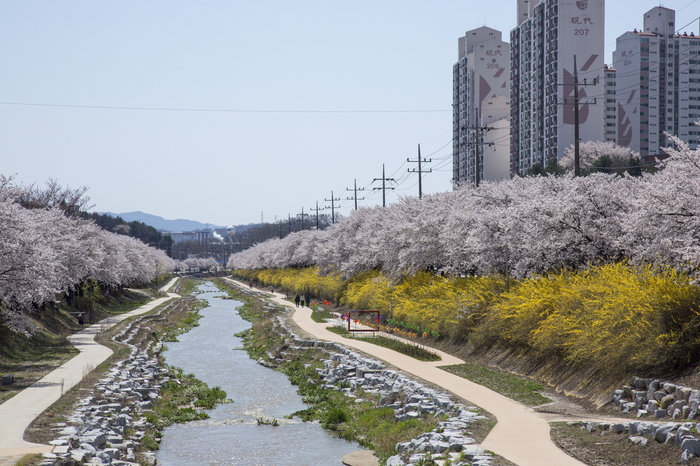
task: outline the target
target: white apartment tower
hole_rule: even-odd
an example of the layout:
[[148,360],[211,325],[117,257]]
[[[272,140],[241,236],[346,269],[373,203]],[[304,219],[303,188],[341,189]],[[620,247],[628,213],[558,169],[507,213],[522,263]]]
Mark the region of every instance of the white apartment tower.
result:
[[618,144],[628,146],[639,153],[642,158],[662,154],[662,148],[669,145],[666,133],[678,136],[693,148],[697,148],[699,127],[694,124],[700,117],[700,68],[698,64],[700,49],[700,38],[692,34],[676,34],[675,10],[662,7],[656,7],[644,14],[643,30],[628,32],[618,37],[613,57],[617,75],[616,95],[618,111]]
[[511,174],[522,174],[536,164],[545,167],[562,157],[566,148],[574,144],[575,122],[575,75],[577,74],[579,85],[579,140],[605,140],[605,125],[604,72],[604,0],[518,0],[518,26],[511,31],[511,141]]
[[604,69],[604,94],[603,98],[605,103],[605,120],[603,121],[605,138],[605,142],[610,142],[617,143],[617,114],[616,91],[616,69],[606,65]]
[[467,184],[475,185],[481,180],[498,180],[510,177],[509,160],[509,135],[508,131],[510,110],[509,99],[509,66],[510,48],[509,43],[502,41],[502,32],[486,27],[482,27],[469,31],[458,40],[458,62],[453,65],[453,181],[456,185]]

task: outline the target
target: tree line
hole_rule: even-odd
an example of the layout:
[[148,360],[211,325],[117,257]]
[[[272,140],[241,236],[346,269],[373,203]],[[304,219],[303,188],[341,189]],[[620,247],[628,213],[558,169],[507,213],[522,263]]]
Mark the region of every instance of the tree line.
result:
[[120,217],[115,217],[105,214],[81,212],[81,217],[92,221],[105,230],[139,239],[144,243],[148,245],[164,251],[172,258],[172,247],[174,242],[170,235],[162,233],[155,228],[142,222],[136,220],[128,222]]
[[175,263],[164,251],[148,245],[138,239],[102,229],[93,221],[82,217],[82,212],[90,208],[89,199],[85,194],[87,188],[63,188],[51,179],[44,188],[33,185],[27,187],[16,185],[12,179],[0,175],[0,318],[2,323],[13,331],[29,335],[36,329],[30,317],[32,313],[42,311],[46,303],[87,290],[91,292],[103,292],[112,287],[120,287],[135,284],[147,284],[157,277],[173,270]]
[[588,265],[628,261],[633,264],[664,264],[695,273],[700,260],[700,151],[691,149],[678,138],[673,138],[675,146],[666,150],[668,158],[658,163],[656,172],[627,174],[591,172],[589,176],[575,178],[570,171],[562,175],[519,177],[503,181],[482,183],[478,188],[463,187],[454,191],[430,195],[423,198],[406,197],[388,207],[363,207],[325,230],[306,230],[262,242],[247,250],[230,256],[228,267],[247,270],[318,266],[322,273],[339,273],[346,277],[377,268],[396,279],[423,270],[457,276],[497,274],[519,278],[565,269],[581,269]]

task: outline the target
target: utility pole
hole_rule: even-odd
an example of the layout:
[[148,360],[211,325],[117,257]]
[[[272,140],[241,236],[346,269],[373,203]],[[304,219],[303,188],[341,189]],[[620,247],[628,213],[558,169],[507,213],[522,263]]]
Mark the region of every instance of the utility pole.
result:
[[289,218],[288,216],[288,233],[291,234],[291,214],[288,214]]
[[372,181],[382,181],[382,187],[380,188],[376,187],[372,189],[377,190],[382,190],[383,202],[383,207],[387,206],[386,205],[386,198],[385,194],[387,189],[394,189],[393,187],[387,188],[386,185],[386,181],[390,181],[394,182],[396,181],[392,178],[386,178],[385,175],[385,165],[383,164],[382,174],[382,178],[376,178]]
[[[335,218],[334,209],[335,209],[334,205],[335,201],[340,201],[340,198],[335,198],[332,190],[331,194],[331,198],[329,199],[324,199],[324,201],[329,202],[331,202],[332,219],[332,223],[335,223]],[[328,208],[327,205],[326,208]]]
[[475,134],[476,139],[475,154],[475,187],[479,188],[478,187],[480,183],[480,155],[479,150],[483,142],[483,135],[478,127],[479,123],[478,107],[477,112],[476,118],[477,126]]
[[[579,117],[580,107],[580,86],[597,85],[598,81],[597,78],[593,78],[592,82],[588,82],[584,78],[583,83],[579,83],[576,55],[575,54],[573,58],[574,66],[573,80],[574,108],[574,176],[576,177],[580,176],[580,121]],[[597,102],[597,99],[593,97],[592,102],[586,102],[585,105],[593,104],[594,106]],[[557,85],[570,86],[572,85],[569,83],[565,82]],[[570,104],[565,96],[564,101],[564,105]]]
[[[354,200],[354,210],[358,209],[357,201],[360,200],[364,200],[364,196],[363,198],[358,198],[357,195],[357,191],[364,191],[364,188],[359,188],[358,190],[356,180],[355,178],[354,183],[354,196],[352,197],[347,197],[347,200]],[[352,191],[351,189],[347,188],[346,191]]]
[[[480,173],[480,147],[483,154],[483,132],[487,132],[496,128],[488,126],[478,126],[478,118],[477,120],[477,126],[463,127],[461,129],[469,129],[474,131],[475,142],[469,144],[474,144],[475,148],[475,187],[479,186],[481,180]],[[495,143],[489,143],[488,146],[493,146]]]
[[316,229],[319,230],[319,212],[320,210],[324,210],[324,208],[319,208],[318,205],[318,201],[316,201],[316,208],[310,208],[310,210],[315,210],[316,212]]
[[579,140],[579,88],[577,66],[576,59],[576,55],[574,55],[574,118],[574,177],[580,177],[580,163]]
[[306,214],[304,214],[304,209],[302,206],[302,210],[301,214],[297,214],[297,217],[301,216],[301,230],[303,230],[305,229],[304,224],[304,219]]
[[408,173],[418,173],[418,181],[419,195],[419,199],[422,199],[422,173],[431,173],[432,169],[425,171],[422,170],[422,161],[428,163],[432,162],[432,159],[422,159],[420,151],[420,144],[418,144],[418,160],[412,160],[409,158],[407,158],[407,162],[415,163],[416,161],[418,164],[418,169],[408,169]]

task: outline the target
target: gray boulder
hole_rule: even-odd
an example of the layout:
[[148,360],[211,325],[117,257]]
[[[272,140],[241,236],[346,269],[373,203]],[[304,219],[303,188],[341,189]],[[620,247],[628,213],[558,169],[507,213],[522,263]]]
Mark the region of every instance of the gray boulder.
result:
[[700,455],[700,440],[692,437],[686,437],[681,444],[682,449],[691,453],[696,456]]
[[655,436],[655,440],[660,443],[666,443],[669,439],[669,434],[673,438],[672,432],[678,427],[676,424],[667,424],[659,427],[656,431]]

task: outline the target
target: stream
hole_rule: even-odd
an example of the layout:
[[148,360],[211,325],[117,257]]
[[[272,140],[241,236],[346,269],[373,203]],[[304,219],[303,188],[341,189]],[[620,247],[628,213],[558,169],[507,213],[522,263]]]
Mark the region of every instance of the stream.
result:
[[[250,323],[241,318],[236,309],[241,302],[220,298],[226,294],[218,290],[212,283],[208,282],[198,288],[198,298],[208,301],[210,306],[200,311],[202,316],[197,327],[185,334],[178,336],[179,342],[167,343],[167,350],[163,354],[167,364],[181,368],[187,373],[191,373],[210,386],[220,386],[234,402],[220,405],[208,412],[210,419],[182,424],[175,424],[165,429],[157,457],[164,466],[224,465],[269,466],[326,466],[341,465],[341,459],[345,454],[361,449],[359,444],[332,437],[317,423],[305,423],[297,419],[287,419],[283,417],[306,407],[285,375],[279,372],[259,365],[241,348],[243,343],[235,334],[250,327]],[[280,426],[258,425],[257,418],[277,419]]]

